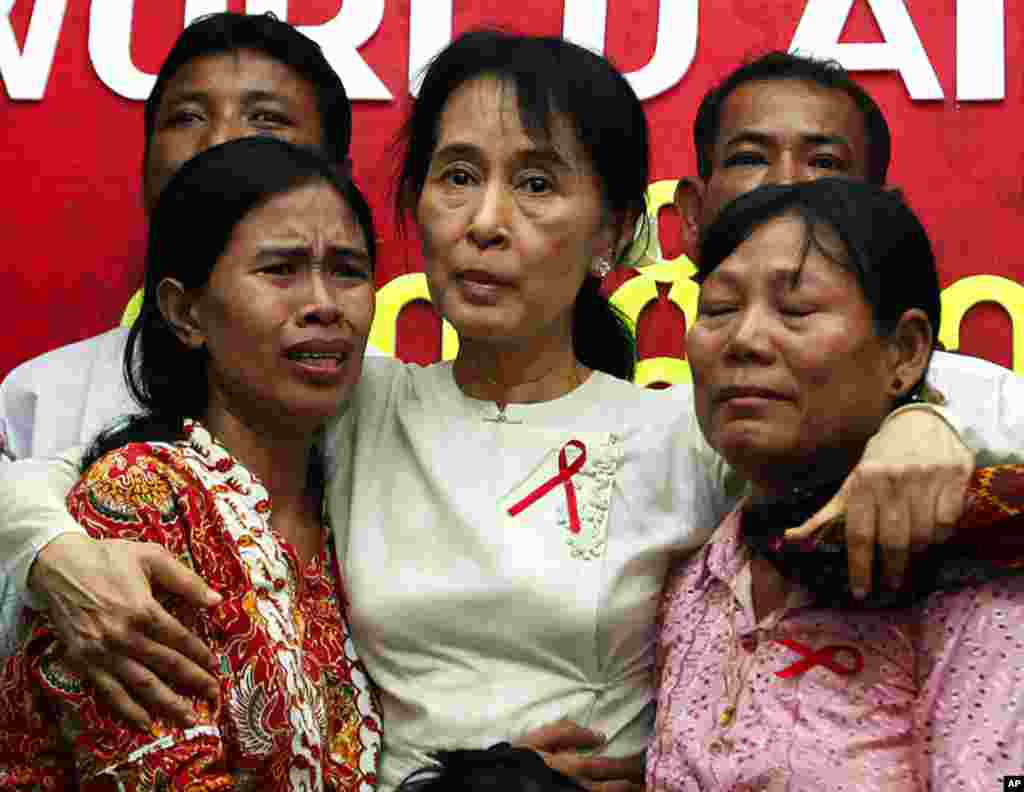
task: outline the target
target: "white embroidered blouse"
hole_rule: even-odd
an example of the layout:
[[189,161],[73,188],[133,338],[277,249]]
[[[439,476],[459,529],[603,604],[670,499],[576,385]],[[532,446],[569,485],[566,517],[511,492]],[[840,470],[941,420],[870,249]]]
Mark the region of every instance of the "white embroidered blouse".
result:
[[508,405],[502,421],[494,404],[465,397],[454,382],[450,363],[421,368],[370,359],[351,411],[331,436],[340,470],[328,494],[339,554],[350,597],[350,618],[359,654],[380,690],[385,734],[380,779],[385,790],[428,761],[428,752],[447,747],[480,747],[520,737],[526,730],[565,716],[608,735],[607,753],[620,756],[643,751],[652,736],[654,611],[672,552],[699,548],[729,505],[714,489],[722,470],[700,438],[688,389],[653,392],[597,372],[571,394],[547,403]]

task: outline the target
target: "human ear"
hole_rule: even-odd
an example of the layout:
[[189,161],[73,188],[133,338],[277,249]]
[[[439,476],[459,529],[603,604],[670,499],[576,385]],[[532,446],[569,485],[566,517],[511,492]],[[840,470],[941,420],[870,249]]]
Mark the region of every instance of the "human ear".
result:
[[886,340],[888,348],[890,381],[888,388],[889,395],[895,399],[906,396],[922,378],[926,372],[934,341],[931,325],[925,312],[915,307],[904,312],[893,331]]
[[700,220],[703,210],[705,190],[705,186],[700,180],[689,177],[685,177],[679,180],[674,195],[674,203],[682,218],[682,240],[685,252],[692,260],[696,260],[700,238]]
[[602,219],[600,227],[593,241],[592,254],[595,259],[602,259],[608,262],[613,270],[617,266],[634,238],[637,223],[641,212],[637,210],[628,210],[624,212],[614,212],[607,210]]
[[181,282],[172,278],[164,278],[157,287],[157,304],[161,314],[181,342],[190,349],[201,349],[206,343],[198,308],[197,293],[185,289]]

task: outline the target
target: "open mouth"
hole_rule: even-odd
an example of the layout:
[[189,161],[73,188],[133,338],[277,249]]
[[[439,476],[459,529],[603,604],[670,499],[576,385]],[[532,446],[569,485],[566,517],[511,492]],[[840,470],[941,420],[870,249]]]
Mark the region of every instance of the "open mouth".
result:
[[482,271],[476,270],[469,270],[457,274],[455,279],[464,298],[471,303],[483,305],[495,305],[502,292],[510,285],[508,281],[502,280]]
[[286,355],[288,359],[299,363],[305,366],[323,370],[333,370],[339,368],[344,361],[346,356],[340,353],[332,352],[289,351]]

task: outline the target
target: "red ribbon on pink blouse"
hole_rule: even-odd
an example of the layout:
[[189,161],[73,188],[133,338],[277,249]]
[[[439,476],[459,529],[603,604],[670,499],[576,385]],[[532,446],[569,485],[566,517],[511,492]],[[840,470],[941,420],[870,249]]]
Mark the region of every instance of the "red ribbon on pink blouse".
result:
[[[864,656],[857,648],[846,645],[830,645],[818,650],[814,650],[809,647],[791,639],[780,639],[776,641],[801,655],[802,659],[782,670],[775,672],[776,676],[786,679],[801,675],[816,666],[820,665],[843,677],[859,673],[864,668]],[[837,655],[846,653],[853,656],[853,667],[847,666],[837,661]]]
[[[581,529],[578,513],[574,485],[570,479],[583,468],[586,460],[586,449],[583,443],[575,439],[567,442],[559,452],[559,473],[549,479],[508,509],[508,514],[514,517],[534,503],[560,484],[563,485],[566,495],[567,507],[571,532],[575,534],[579,533]],[[569,447],[573,447],[580,452],[578,457],[569,465],[567,451]]]

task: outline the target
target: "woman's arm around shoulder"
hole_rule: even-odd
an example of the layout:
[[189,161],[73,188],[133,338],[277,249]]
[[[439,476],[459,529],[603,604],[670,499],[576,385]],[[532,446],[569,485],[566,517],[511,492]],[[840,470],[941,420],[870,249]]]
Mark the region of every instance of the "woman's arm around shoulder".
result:
[[0,467],[0,561],[3,565],[3,573],[21,600],[32,601],[28,585],[29,572],[39,553],[52,541],[61,535],[84,536],[86,532],[68,515],[65,500],[68,492],[79,476],[79,468],[84,449],[75,448],[55,457],[18,460]]
[[1024,376],[983,359],[959,354],[937,351],[933,356],[927,379],[945,398],[946,416],[952,420],[966,445],[978,455],[978,465],[1019,462],[1024,462]]
[[[216,683],[207,670],[215,665],[213,654],[154,598],[151,585],[178,595],[197,608],[217,603],[220,597],[160,544],[89,537],[68,512],[64,500],[75,466],[68,463],[31,467],[32,491],[44,491],[47,504],[42,512],[70,530],[48,543],[31,567],[30,580],[34,593],[39,596],[67,650],[68,661],[80,669],[112,703],[117,711],[140,725],[149,723],[147,712],[126,693],[128,688],[153,711],[188,722],[191,712],[164,681],[215,695]],[[92,517],[103,502],[98,493],[112,485],[94,470],[110,461],[112,454],[97,463],[70,498],[83,520]],[[8,478],[15,465],[6,466],[0,484],[0,503],[8,489],[19,485]],[[41,520],[37,506],[25,509],[26,519]],[[0,510],[0,523],[7,529],[7,514]],[[31,492],[26,497],[38,503],[38,497]]]
[[[65,746],[59,752],[72,754],[79,789],[144,789],[146,779],[159,775],[172,780],[174,790],[203,781],[207,788],[222,788],[230,783],[214,709],[201,698],[179,699],[190,711],[191,723],[184,727],[159,722],[144,728],[125,722],[111,706],[94,674],[71,659],[68,645],[61,640],[49,616],[40,613],[26,646],[7,664],[5,675],[20,667],[28,690],[51,716],[53,726],[45,729]],[[67,504],[72,515],[97,539],[105,539],[109,545],[146,543],[165,550],[182,566],[192,566],[190,543],[194,523],[210,511],[189,472],[174,464],[172,447],[131,444],[108,454],[90,467],[68,495]],[[193,626],[197,620],[195,609],[179,599],[168,606],[175,618]],[[0,756],[0,764],[16,770],[17,756]],[[50,771],[25,765],[30,778]],[[10,743],[0,735],[0,746]]]

